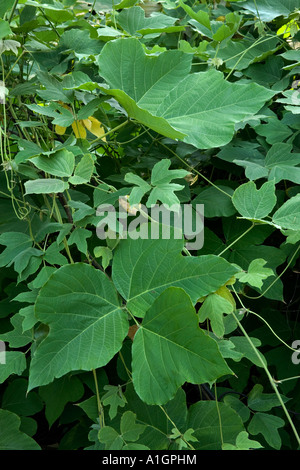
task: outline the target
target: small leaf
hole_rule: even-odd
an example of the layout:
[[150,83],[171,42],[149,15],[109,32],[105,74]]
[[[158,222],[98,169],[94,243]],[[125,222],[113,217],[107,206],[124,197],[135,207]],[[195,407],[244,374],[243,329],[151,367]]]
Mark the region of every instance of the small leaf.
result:
[[[11,34],[12,34],[12,32],[8,22],[0,18],[0,40],[2,40],[2,38]],[[0,51],[1,49],[1,42],[0,44]],[[0,53],[1,54],[3,51],[0,52]]]
[[248,450],[253,449],[262,448],[261,444],[257,441],[251,440],[248,437],[248,433],[245,431],[241,431],[238,435],[236,439],[236,445],[224,443],[222,446],[222,450]]
[[102,265],[104,269],[104,270],[108,267],[109,263],[113,256],[110,248],[104,246],[94,247],[94,254],[96,258],[102,257]]
[[94,168],[94,163],[93,159],[90,154],[84,154],[81,159],[77,165],[75,169],[74,175],[70,177],[68,181],[72,184],[74,184],[74,185],[87,183],[90,181],[93,174]]
[[253,435],[262,434],[266,440],[269,445],[277,450],[281,449],[281,439],[279,434],[278,429],[284,427],[285,423],[282,419],[276,416],[265,413],[257,412],[252,418],[248,426],[249,433]]
[[252,219],[261,219],[267,216],[272,210],[276,204],[275,185],[273,181],[265,182],[259,190],[257,190],[255,183],[251,181],[238,187],[233,194],[232,201],[237,210],[243,216]]
[[127,402],[127,401],[124,395],[123,395],[121,387],[117,386],[108,385],[104,385],[104,390],[107,390],[107,393],[102,397],[102,401],[103,405],[110,405],[109,414],[111,420],[117,415],[118,407],[124,407]]
[[60,193],[64,191],[69,188],[68,183],[58,179],[53,179],[50,178],[46,179],[39,179],[27,181],[24,185],[26,190],[26,195],[31,194],[43,194]]
[[75,164],[75,158],[73,153],[65,149],[56,152],[48,157],[46,156],[40,156],[29,159],[36,167],[48,174],[55,176],[62,177],[66,177],[70,176],[73,172]]
[[271,268],[264,268],[264,266],[267,262],[263,259],[254,259],[250,264],[248,268],[248,273],[237,273],[236,276],[239,281],[243,283],[248,283],[255,287],[261,288],[263,284],[263,280],[271,276],[275,275]]

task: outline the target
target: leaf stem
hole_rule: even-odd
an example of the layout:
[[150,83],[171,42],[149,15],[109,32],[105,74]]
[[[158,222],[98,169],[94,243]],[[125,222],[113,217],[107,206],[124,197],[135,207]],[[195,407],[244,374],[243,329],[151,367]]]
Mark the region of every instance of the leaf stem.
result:
[[105,421],[103,409],[100,397],[99,391],[97,378],[97,374],[95,369],[92,369],[94,379],[96,394],[97,401],[97,405],[99,417],[100,428],[103,428],[105,425]]
[[[248,341],[250,345],[262,366],[267,376],[272,387],[275,392],[284,412],[291,427],[293,431],[295,438],[300,446],[300,438],[292,420],[287,410],[279,392],[276,385],[276,382],[271,375],[265,363],[261,357],[251,339],[248,335],[246,331],[237,317],[233,311],[232,314],[234,318],[240,329]],[[234,288],[233,289],[243,308],[245,308],[240,298],[236,292]]]

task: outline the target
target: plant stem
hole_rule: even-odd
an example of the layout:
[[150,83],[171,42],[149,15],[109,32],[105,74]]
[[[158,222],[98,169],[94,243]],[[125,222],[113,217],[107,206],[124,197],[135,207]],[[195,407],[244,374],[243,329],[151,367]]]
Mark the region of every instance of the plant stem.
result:
[[96,392],[97,404],[98,411],[99,417],[100,428],[102,428],[105,426],[105,422],[103,409],[100,397],[99,391],[97,378],[97,374],[95,369],[92,369],[94,380]]
[[[250,345],[262,366],[267,376],[272,387],[275,392],[284,412],[291,427],[293,431],[295,438],[300,446],[300,438],[292,420],[287,410],[279,392],[277,388],[276,383],[270,373],[265,363],[260,355],[257,350],[251,339],[248,335],[246,331],[233,311],[232,314],[240,329],[248,341]],[[241,304],[245,308],[238,295],[234,289],[233,289]]]

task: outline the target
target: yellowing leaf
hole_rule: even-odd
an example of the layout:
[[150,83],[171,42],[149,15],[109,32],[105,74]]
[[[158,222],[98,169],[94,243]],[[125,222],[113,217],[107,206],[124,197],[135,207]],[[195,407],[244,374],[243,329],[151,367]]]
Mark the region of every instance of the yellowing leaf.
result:
[[283,34],[283,38],[287,38],[291,36],[293,37],[297,32],[299,29],[299,27],[296,21],[294,20],[292,20],[285,24],[277,30],[277,35],[279,35]]
[[83,123],[86,128],[90,131],[92,126],[92,121],[91,123],[90,118],[82,120]]
[[76,138],[80,138],[85,139],[86,137],[86,131],[84,126],[81,121],[76,121],[72,123],[72,128],[76,137]]
[[225,286],[221,286],[216,292],[216,294],[220,296],[232,304],[234,310],[236,308],[236,304],[233,296],[227,287],[224,285]]
[[[105,131],[101,124],[97,119],[93,117],[89,117],[89,119],[88,119],[91,123],[91,128],[89,129],[91,133],[100,138],[105,134]],[[105,138],[102,140],[106,140]]]
[[60,135],[64,135],[66,131],[66,127],[62,127],[62,126],[57,125],[56,124],[55,129],[56,134]]

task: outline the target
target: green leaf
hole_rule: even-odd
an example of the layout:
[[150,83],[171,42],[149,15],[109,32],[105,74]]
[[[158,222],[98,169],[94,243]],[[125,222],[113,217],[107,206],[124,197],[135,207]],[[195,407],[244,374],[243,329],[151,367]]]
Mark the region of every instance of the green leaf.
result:
[[[132,410],[136,413],[138,422],[147,426],[146,430],[138,441],[150,448],[160,450],[169,448],[170,442],[169,435],[174,427],[170,421],[175,422],[179,429],[183,429],[186,425],[187,413],[186,396],[184,391],[180,387],[178,390],[174,398],[168,402],[162,407],[147,404],[141,400],[134,390],[133,385],[129,384],[126,388],[126,392],[125,394],[128,404],[128,409]],[[167,413],[168,417],[164,414]]]
[[235,445],[224,443],[222,446],[222,450],[248,450],[253,449],[262,448],[261,444],[257,441],[251,440],[248,438],[248,434],[246,431],[242,431],[237,436]]
[[122,434],[123,439],[126,441],[134,441],[138,440],[139,436],[143,433],[145,429],[145,425],[137,424],[136,421],[136,414],[135,414],[131,411],[126,411],[122,416],[120,426],[120,430]]
[[291,136],[293,132],[290,128],[281,121],[279,119],[271,117],[266,124],[262,124],[255,127],[255,130],[258,135],[265,137],[267,142],[271,144],[279,143]]
[[256,412],[252,418],[248,426],[249,433],[253,435],[262,434],[269,445],[277,450],[281,449],[281,439],[277,429],[284,427],[285,423],[281,418],[266,413]]
[[11,412],[6,410],[0,409],[0,450],[40,450],[40,446],[30,437],[26,434],[20,431],[21,420],[17,415]]
[[55,380],[50,384],[39,388],[39,394],[46,404],[45,411],[45,415],[50,426],[50,428],[62,413],[65,407],[68,402],[74,402],[83,397],[84,389],[82,382],[75,376],[67,375],[63,377]]
[[9,383],[3,395],[2,404],[3,408],[10,411],[22,416],[31,416],[39,412],[43,409],[43,402],[41,398],[37,393],[32,391],[27,395],[27,380],[23,378],[18,378]]
[[98,40],[90,37],[90,32],[86,29],[81,30],[77,28],[72,28],[72,29],[64,31],[60,38],[59,46],[61,47],[64,52],[69,51],[74,51],[77,56],[82,57],[86,57],[95,56],[99,54],[102,48],[103,44]]
[[136,175],[132,173],[127,173],[124,178],[125,181],[131,184],[137,185],[130,191],[129,203],[130,205],[134,205],[140,203],[141,200],[144,195],[152,189],[150,185],[145,181],[137,175]]
[[[258,40],[248,32],[243,39],[224,41],[218,51],[218,58],[221,58],[229,69],[242,70],[246,69],[249,65],[256,62],[265,60],[269,56],[274,53],[279,42],[276,36],[271,37],[266,40]],[[211,53],[215,54],[214,49]],[[272,56],[272,60],[274,58],[273,54]]]
[[[26,361],[25,354],[20,351],[7,351],[1,352],[0,373],[0,383],[5,382],[8,377],[13,374],[21,375],[26,368]],[[2,358],[3,354],[5,359],[3,364]]]
[[226,364],[219,351],[216,342],[210,338],[204,331],[199,328],[197,316],[190,299],[183,289],[171,287],[163,292],[154,302],[146,314],[134,337],[132,351],[132,376],[135,389],[142,400],[149,404],[164,404],[175,396],[177,390],[184,382],[199,383],[211,382],[224,375],[232,373]]
[[237,273],[236,276],[239,281],[243,283],[248,283],[255,287],[261,288],[263,284],[263,280],[271,276],[275,275],[273,271],[269,268],[265,268],[264,266],[267,262],[263,259],[254,259],[250,264],[248,268],[248,273]]
[[12,32],[9,23],[0,18],[0,40],[5,37],[11,34],[12,34]]
[[128,322],[126,313],[120,307],[116,292],[113,285],[102,272],[89,265],[78,263],[64,266],[55,272],[41,290],[35,305],[35,313],[38,320],[50,326],[50,332],[37,349],[32,359],[30,369],[29,390],[40,385],[45,385],[73,370],[88,370],[95,369],[104,365],[118,352],[128,331]]
[[232,198],[230,197],[234,192],[231,188],[221,185],[217,185],[221,190],[228,194],[228,196],[215,187],[212,186],[204,188],[192,202],[193,206],[197,204],[204,204],[204,209],[205,217],[211,218],[212,217],[229,217],[236,212],[235,208],[232,203]]
[[223,319],[223,314],[226,313],[230,314],[233,310],[233,304],[223,297],[215,293],[214,293],[207,296],[199,310],[199,321],[200,323],[204,322],[207,318],[210,320],[212,330],[217,336],[222,337],[225,332],[225,327]]
[[187,5],[181,0],[179,0],[179,4],[185,11],[188,15],[199,23],[206,27],[207,29],[211,30],[211,28],[209,16],[207,12],[200,10],[196,13],[192,8]]
[[125,397],[120,386],[105,385],[103,389],[108,391],[102,396],[102,402],[104,406],[109,405],[109,414],[111,421],[117,415],[118,407],[123,407],[125,406],[127,402]]
[[[279,406],[279,401],[277,395],[274,393],[263,393],[263,386],[259,384],[256,384],[249,393],[248,398],[248,407],[255,411],[270,411],[274,407]],[[282,396],[281,397],[284,403],[289,402],[289,398]]]
[[3,3],[1,3],[0,8],[0,17],[3,18],[5,13],[13,6],[14,0],[7,0]]
[[112,275],[113,281],[120,294],[127,300],[127,306],[134,315],[143,317],[145,312],[162,291],[168,287],[172,286],[184,288],[194,304],[202,297],[216,291],[219,287],[223,285],[238,271],[237,267],[229,264],[225,259],[212,255],[205,255],[197,257],[185,257],[181,254],[184,244],[182,239],[172,239],[174,235],[171,230],[170,239],[133,239],[121,240],[115,252],[113,263],[113,271]]
[[296,230],[300,230],[300,213],[299,209],[300,193],[287,201],[274,213],[272,220],[275,224],[283,228],[287,229]]
[[26,181],[24,185],[26,190],[26,195],[31,194],[43,194],[60,193],[64,191],[69,188],[68,183],[58,179],[46,178],[48,179],[39,179]]
[[[117,21],[120,26],[131,35],[135,35],[137,33],[144,35],[155,33],[168,32],[170,28],[174,25],[176,19],[158,12],[155,16],[145,17],[145,13],[143,9],[139,6],[135,6],[135,7],[128,9],[123,10],[117,17]],[[171,30],[171,31],[176,32],[185,28],[181,26]]]
[[68,240],[68,245],[70,246],[75,243],[79,251],[85,254],[87,253],[87,247],[88,249],[87,243],[87,239],[91,237],[92,235],[91,231],[79,227],[72,231],[72,232]]
[[[229,142],[233,136],[235,123],[239,122],[247,116],[253,116],[261,107],[275,93],[253,83],[249,84],[236,84],[227,82],[224,78],[222,73],[213,69],[207,72],[190,73],[192,56],[178,51],[167,51],[155,56],[148,57],[138,39],[130,38],[111,41],[105,45],[98,59],[101,74],[108,83],[110,89],[102,89],[117,99],[130,116],[163,135],[176,139],[181,139],[199,148],[208,148],[222,146]],[[133,62],[136,66],[132,67]]]
[[42,86],[46,88],[42,90],[37,90],[37,92],[43,99],[47,100],[60,101],[71,104],[72,102],[70,92],[64,91],[61,82],[49,74],[45,72],[38,72],[38,77]]
[[255,17],[259,14],[260,19],[267,22],[271,21],[275,18],[279,16],[289,16],[295,9],[299,8],[299,4],[297,0],[259,0],[259,2],[255,2],[254,0],[248,0],[239,5],[252,12]]
[[49,156],[40,156],[29,159],[35,166],[46,173],[54,176],[63,177],[67,177],[72,175],[74,169],[75,163],[75,158],[73,153],[67,150],[63,149]]
[[[134,441],[138,440],[139,436],[145,431],[146,426],[136,423],[136,415],[131,411],[126,411],[122,416],[120,422],[120,434],[114,429],[112,427],[106,426],[100,429],[98,436],[100,441],[106,444],[106,449],[115,450],[119,450],[123,449],[125,444],[127,449],[132,448],[126,445],[127,441]],[[139,443],[135,449],[144,449],[144,446],[139,446]]]
[[23,332],[23,320],[22,316],[17,312],[10,320],[14,328],[6,333],[0,333],[0,340],[9,343],[11,348],[18,348],[24,346],[33,341],[32,332]]
[[[187,424],[186,427],[194,429],[194,435],[198,438],[198,443],[194,443],[193,446],[196,450],[221,450],[223,442],[235,444],[238,434],[244,430],[243,424],[241,419],[235,411],[231,408],[222,403],[218,403],[218,407],[215,401],[199,401],[190,407]],[[220,433],[220,421],[222,424],[222,436]]]
[[103,246],[99,246],[94,248],[94,254],[96,258],[102,257],[102,265],[104,269],[105,270],[108,266],[110,261],[113,257],[111,249],[107,247]]
[[247,338],[240,336],[230,336],[230,341],[234,344],[236,352],[239,352],[250,361],[258,367],[262,367],[262,361],[267,365],[266,359],[264,357],[256,347],[261,346],[261,341],[256,338],[250,337],[252,343],[255,347],[257,352],[261,359],[260,361],[249,342]]
[[267,182],[262,185],[261,188],[257,190],[255,183],[251,181],[238,187],[235,191],[232,198],[233,205],[242,216],[251,219],[261,219],[267,216],[272,210],[276,204],[275,185],[273,181]]
[[100,429],[100,430],[98,434],[99,441],[104,444],[105,444],[105,448],[111,450],[121,450],[123,446],[123,440],[121,435],[113,428],[109,426],[105,426]]
[[14,263],[18,263],[18,260],[23,253],[29,250],[32,246],[32,240],[30,236],[24,233],[18,232],[6,232],[0,235],[0,244],[6,246],[6,248],[0,255],[0,267],[6,266],[10,266]]
[[74,175],[70,177],[68,181],[72,184],[75,184],[73,185],[88,183],[91,179],[92,175],[94,171],[94,161],[90,154],[84,154],[75,169]]

